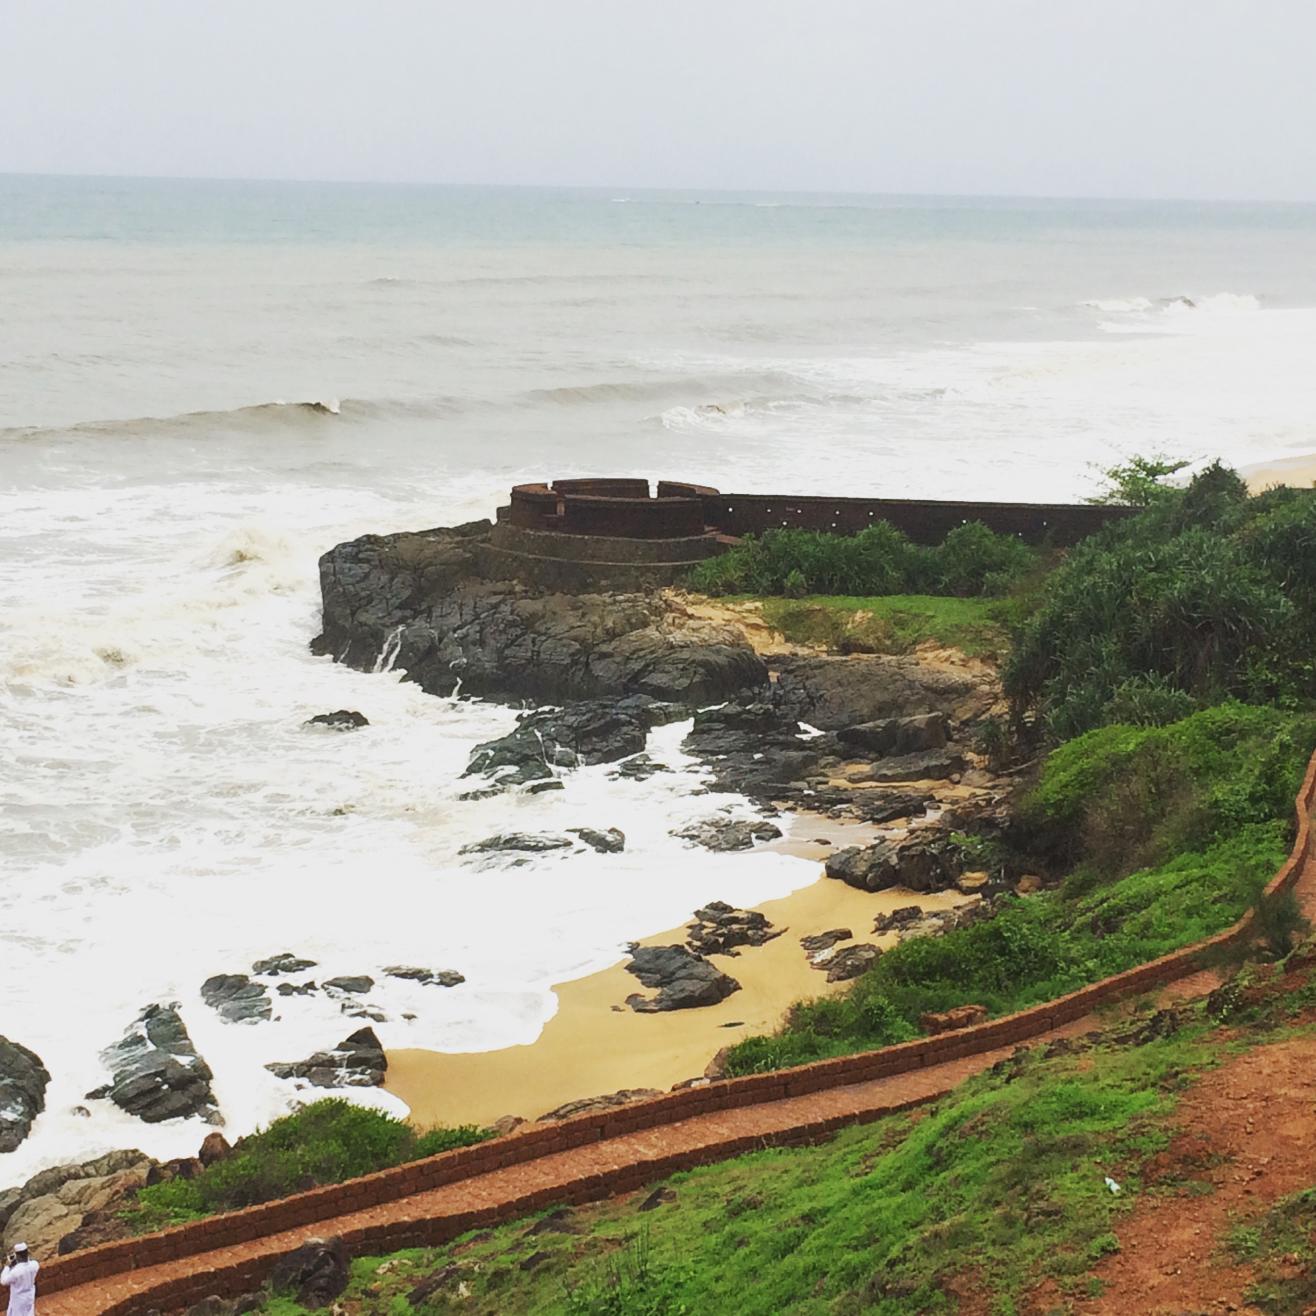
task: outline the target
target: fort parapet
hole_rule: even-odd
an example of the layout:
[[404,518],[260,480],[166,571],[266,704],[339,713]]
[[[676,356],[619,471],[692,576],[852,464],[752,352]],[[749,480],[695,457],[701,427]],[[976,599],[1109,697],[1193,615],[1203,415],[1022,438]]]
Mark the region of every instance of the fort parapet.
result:
[[498,509],[496,526],[481,552],[483,571],[491,577],[512,577],[568,593],[597,589],[649,589],[676,583],[691,565],[722,552],[742,536],[790,527],[850,536],[879,521],[889,522],[916,543],[937,544],[956,526],[975,521],[1029,543],[1068,547],[1133,509],[1089,504],[1045,504],[723,493],[707,486],[660,480],[652,493],[647,479],[603,477],[514,486],[508,505]]

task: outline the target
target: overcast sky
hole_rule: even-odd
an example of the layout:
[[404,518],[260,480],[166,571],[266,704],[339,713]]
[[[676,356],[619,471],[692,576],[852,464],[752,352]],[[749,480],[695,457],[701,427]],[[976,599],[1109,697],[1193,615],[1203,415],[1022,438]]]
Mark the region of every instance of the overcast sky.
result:
[[1316,0],[650,0],[0,0],[0,171],[893,192],[1316,199]]

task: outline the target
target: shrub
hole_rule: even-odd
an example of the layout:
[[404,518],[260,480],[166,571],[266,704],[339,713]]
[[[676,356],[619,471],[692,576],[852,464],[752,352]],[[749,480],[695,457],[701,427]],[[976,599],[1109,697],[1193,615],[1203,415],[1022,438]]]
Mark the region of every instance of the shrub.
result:
[[1039,552],[1011,536],[996,534],[977,522],[954,528],[939,546],[917,546],[887,522],[877,522],[852,537],[792,529],[769,531],[760,537],[748,536],[728,552],[694,567],[689,578],[692,587],[712,594],[749,593],[797,598],[810,594],[860,596],[923,593],[969,596],[1003,593],[1037,566]]
[[1310,693],[1316,668],[1316,585],[1311,565],[1316,547],[1316,497],[1301,491],[1276,489],[1253,499],[1235,474],[1218,465],[1207,468],[1183,490],[1165,490],[1139,515],[1113,525],[1076,547],[1042,587],[1039,608],[1021,627],[1003,676],[1017,722],[1039,713],[1055,740],[1115,721],[1160,723],[1231,696],[1254,701],[1292,701]]
[[142,1229],[153,1229],[218,1212],[242,1208],[324,1184],[336,1183],[458,1146],[470,1145],[491,1135],[473,1126],[434,1129],[420,1135],[402,1120],[334,1097],[316,1102],[272,1122],[268,1127],[238,1142],[232,1155],[214,1164],[190,1180],[177,1179],[141,1189],[130,1219]]

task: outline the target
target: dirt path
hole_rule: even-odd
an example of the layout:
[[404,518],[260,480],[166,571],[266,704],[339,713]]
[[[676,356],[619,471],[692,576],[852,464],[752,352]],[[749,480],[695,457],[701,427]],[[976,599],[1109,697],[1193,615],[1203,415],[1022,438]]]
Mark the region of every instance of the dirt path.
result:
[[1260,1215],[1279,1199],[1316,1183],[1316,1038],[1302,1037],[1256,1047],[1201,1077],[1183,1097],[1175,1121],[1179,1131],[1170,1147],[1153,1162],[1153,1171],[1161,1181],[1182,1178],[1211,1183],[1211,1192],[1148,1197],[1115,1229],[1122,1250],[1101,1263],[1094,1272],[1104,1285],[1100,1298],[1073,1303],[1074,1312],[1127,1316],[1131,1311],[1150,1316],[1232,1310],[1255,1312],[1245,1301],[1246,1290],[1256,1277],[1250,1266],[1234,1264],[1223,1242],[1238,1221]]

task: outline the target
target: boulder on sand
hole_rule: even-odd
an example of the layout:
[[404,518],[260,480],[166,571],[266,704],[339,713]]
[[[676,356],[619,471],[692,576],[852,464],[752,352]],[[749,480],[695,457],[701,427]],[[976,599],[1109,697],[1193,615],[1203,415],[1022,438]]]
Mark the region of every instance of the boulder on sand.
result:
[[111,1083],[86,1095],[90,1098],[108,1098],[126,1112],[150,1123],[198,1115],[212,1123],[221,1122],[211,1085],[212,1071],[196,1050],[175,1004],[152,1004],[142,1012],[117,1043],[102,1052],[102,1059],[112,1074]]
[[51,1078],[40,1058],[29,1048],[0,1035],[0,1154],[14,1151],[27,1136],[36,1117],[44,1109],[46,1090]]
[[828,857],[824,869],[826,876],[839,879],[856,888],[872,892],[892,887],[901,887],[920,892],[941,891],[953,885],[962,868],[960,852],[946,837],[913,836],[899,841],[880,841],[864,847],[848,847]]
[[649,998],[634,993],[626,1002],[635,1012],[660,1012],[716,1004],[740,988],[740,984],[702,957],[679,945],[656,947],[635,947],[626,968],[646,987],[657,990],[656,996]]

